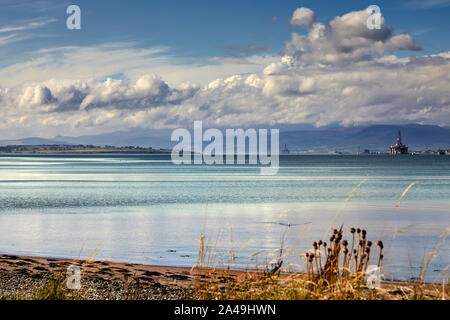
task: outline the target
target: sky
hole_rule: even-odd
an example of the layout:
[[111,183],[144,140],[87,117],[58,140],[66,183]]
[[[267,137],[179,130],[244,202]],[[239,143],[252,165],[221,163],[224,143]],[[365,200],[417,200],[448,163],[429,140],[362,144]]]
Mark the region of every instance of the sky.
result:
[[[418,123],[448,126],[450,122],[449,64],[450,56],[450,0],[362,1],[237,1],[231,0],[153,1],[112,1],[0,0],[0,133],[0,137],[11,139],[31,136],[52,137],[59,135],[76,136],[134,129],[170,129],[192,126],[195,120],[202,120],[207,127],[241,127],[320,128],[339,125],[348,126],[378,123]],[[81,30],[69,30],[66,25],[67,6],[77,4],[81,10]],[[368,29],[366,22],[369,17],[366,7],[377,4],[381,11],[381,29]]]

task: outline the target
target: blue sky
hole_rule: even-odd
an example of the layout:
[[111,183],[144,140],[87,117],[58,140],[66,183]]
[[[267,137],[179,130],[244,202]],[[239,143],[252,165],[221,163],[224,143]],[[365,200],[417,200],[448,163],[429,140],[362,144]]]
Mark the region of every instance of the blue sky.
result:
[[288,0],[278,1],[233,0],[153,1],[132,0],[127,2],[115,0],[74,1],[82,10],[82,30],[74,32],[65,28],[66,15],[65,8],[73,2],[57,1],[17,1],[1,0],[0,20],[2,27],[11,26],[20,26],[31,21],[57,20],[44,27],[26,32],[33,37],[13,43],[7,48],[2,48],[2,52],[17,57],[47,47],[74,45],[88,45],[98,43],[116,41],[136,41],[138,46],[168,46],[173,54],[192,58],[214,56],[241,55],[245,53],[237,49],[254,45],[267,52],[272,53],[280,51],[289,33],[296,29],[288,23],[294,9],[300,6],[307,7],[315,11],[320,20],[325,21],[335,16],[344,14],[350,11],[363,9],[372,4],[377,4],[385,17],[398,33],[408,32],[414,35],[423,47],[425,53],[435,53],[448,50],[450,41],[450,1],[441,0],[411,1],[292,1]]
[[[82,0],[71,2],[51,0],[0,0],[0,126],[0,134],[16,137],[34,135],[45,136],[90,134],[146,128],[165,129],[183,126],[201,119],[211,126],[304,126],[355,125],[375,123],[416,123],[448,125],[450,121],[449,73],[450,69],[450,0],[360,1],[237,1],[233,0],[153,1]],[[381,30],[368,30],[365,23],[368,15],[364,9],[374,4],[381,8],[383,22]],[[67,30],[66,25],[66,9],[71,3],[81,7],[81,30]]]

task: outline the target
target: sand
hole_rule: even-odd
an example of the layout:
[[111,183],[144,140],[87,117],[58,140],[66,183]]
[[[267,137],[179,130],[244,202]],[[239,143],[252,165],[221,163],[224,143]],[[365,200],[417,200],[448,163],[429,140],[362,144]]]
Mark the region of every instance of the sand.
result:
[[194,276],[190,268],[119,263],[104,261],[91,261],[47,258],[5,255],[0,255],[0,297],[7,298],[33,299],[37,291],[41,288],[54,276],[60,274],[66,276],[68,266],[80,266],[81,276],[81,290],[73,291],[79,298],[86,299],[182,299],[188,297],[188,288]]

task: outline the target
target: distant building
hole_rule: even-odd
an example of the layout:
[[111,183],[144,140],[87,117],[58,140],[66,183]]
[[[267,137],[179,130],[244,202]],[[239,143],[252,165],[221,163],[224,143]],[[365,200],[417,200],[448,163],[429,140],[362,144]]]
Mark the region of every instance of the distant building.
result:
[[283,154],[290,154],[290,150],[288,149],[286,144],[285,143],[284,149],[282,151]]
[[404,154],[408,154],[408,148],[404,143],[403,145],[401,137],[401,133],[399,130],[398,133],[397,143],[390,146],[390,153],[393,155]]

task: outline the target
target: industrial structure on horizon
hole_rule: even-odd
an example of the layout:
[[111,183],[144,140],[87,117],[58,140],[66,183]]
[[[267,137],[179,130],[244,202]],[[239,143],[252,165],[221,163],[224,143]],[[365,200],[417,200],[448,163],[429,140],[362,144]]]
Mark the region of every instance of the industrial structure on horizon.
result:
[[400,130],[399,129],[398,134],[397,143],[390,146],[390,153],[393,155],[404,154],[408,154],[408,146],[402,143],[401,134]]
[[290,150],[288,149],[286,144],[285,143],[284,148],[281,152],[283,153],[281,154],[290,154]]

